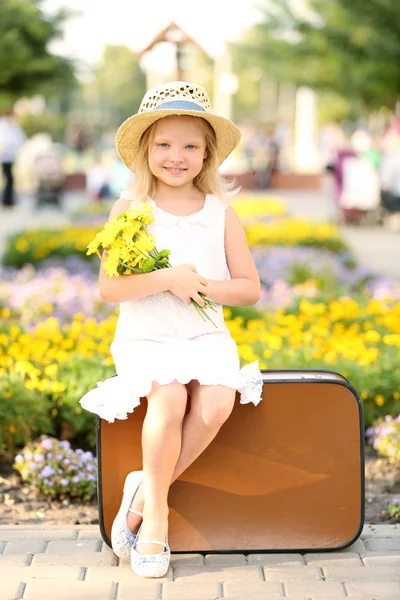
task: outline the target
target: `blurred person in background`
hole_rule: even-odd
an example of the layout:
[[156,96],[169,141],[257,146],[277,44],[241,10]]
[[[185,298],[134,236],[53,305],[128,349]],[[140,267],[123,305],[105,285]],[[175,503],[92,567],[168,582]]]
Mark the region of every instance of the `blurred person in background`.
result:
[[107,166],[99,153],[95,153],[94,162],[87,170],[86,175],[86,190],[89,196],[92,201],[97,201],[110,198],[111,194],[109,178],[109,172]]
[[341,218],[347,224],[359,225],[363,217],[370,211],[376,210],[380,203],[380,187],[375,154],[371,153],[372,145],[372,139],[368,131],[358,128],[352,135],[349,141],[337,152],[336,159],[330,167],[335,180],[335,195]]
[[400,135],[394,128],[387,133],[382,143],[382,147],[383,153],[380,165],[381,204],[384,210],[389,213],[400,212]]
[[26,139],[24,132],[15,120],[13,110],[9,109],[0,118],[0,159],[4,181],[4,186],[2,196],[2,204],[3,208],[9,209],[14,207],[15,201],[13,167],[21,147],[24,143]]

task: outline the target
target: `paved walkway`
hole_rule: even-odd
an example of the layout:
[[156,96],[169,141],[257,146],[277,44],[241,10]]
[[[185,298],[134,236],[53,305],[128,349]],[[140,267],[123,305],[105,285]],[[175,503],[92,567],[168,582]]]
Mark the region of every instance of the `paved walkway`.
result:
[[256,600],[286,597],[292,600],[325,600],[349,597],[353,600],[400,600],[400,525],[366,525],[360,538],[350,547],[343,551],[324,553],[235,554],[227,555],[173,554],[169,571],[163,579],[142,579],[132,572],[128,561],[120,561],[102,540],[97,526],[52,527],[47,529],[42,526],[27,529],[20,526],[0,529],[0,600],[217,600],[225,598],[232,600]]

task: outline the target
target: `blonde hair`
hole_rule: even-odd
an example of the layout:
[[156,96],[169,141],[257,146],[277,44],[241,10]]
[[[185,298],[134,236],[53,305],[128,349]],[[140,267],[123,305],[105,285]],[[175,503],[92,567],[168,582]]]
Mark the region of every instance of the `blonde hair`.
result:
[[[226,181],[221,175],[218,170],[219,165],[216,147],[216,137],[215,132],[211,125],[204,119],[200,117],[189,116],[184,117],[194,119],[201,125],[205,138],[207,153],[207,157],[204,159],[203,166],[199,174],[194,178],[193,183],[196,188],[205,194],[212,194],[225,201],[228,195],[232,195],[236,191],[234,181]],[[156,178],[152,173],[149,166],[148,157],[149,149],[152,143],[155,132],[156,120],[143,134],[140,141],[138,153],[135,161],[132,167],[135,173],[135,178],[132,185],[133,189],[131,191],[135,198],[144,202],[155,193],[156,185]]]

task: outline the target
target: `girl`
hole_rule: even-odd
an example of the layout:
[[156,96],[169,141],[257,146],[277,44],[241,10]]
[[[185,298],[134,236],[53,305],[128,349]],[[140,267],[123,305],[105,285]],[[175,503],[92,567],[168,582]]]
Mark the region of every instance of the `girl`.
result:
[[[241,369],[236,346],[224,322],[223,305],[250,305],[256,303],[260,295],[260,280],[247,244],[243,227],[234,209],[226,203],[226,190],[217,168],[239,142],[240,132],[232,122],[212,113],[206,91],[200,86],[183,82],[171,82],[146,92],[138,113],[123,123],[117,132],[116,143],[119,156],[136,175],[135,190],[132,194],[123,193],[111,209],[110,219],[145,200],[153,206],[155,219],[148,227],[159,249],[169,249],[172,268],[118,278],[108,277],[101,265],[99,279],[100,295],[105,302],[120,302],[120,314],[111,350],[118,375],[101,383],[81,399],[82,406],[110,422],[116,418],[123,419],[139,405],[142,397],[147,399],[147,410],[142,431],[143,471],[133,472],[126,477],[121,506],[112,526],[112,547],[117,556],[131,559],[131,567],[136,574],[146,577],[162,577],[167,572],[170,559],[168,540],[168,493],[170,485],[207,447],[232,411],[237,389],[241,394],[241,403],[261,401],[262,378],[257,361]],[[217,328],[209,321],[203,321],[191,302],[195,299],[203,308],[205,304],[200,292],[216,302],[217,312],[210,315]],[[184,416],[189,395],[190,411]],[[103,252],[102,265],[108,256]]]

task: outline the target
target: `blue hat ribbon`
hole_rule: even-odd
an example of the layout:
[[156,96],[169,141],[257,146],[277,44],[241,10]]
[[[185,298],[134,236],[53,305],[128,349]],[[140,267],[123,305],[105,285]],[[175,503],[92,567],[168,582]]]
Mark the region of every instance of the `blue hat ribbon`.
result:
[[202,112],[206,112],[204,108],[195,103],[189,101],[177,100],[173,100],[171,101],[165,102],[154,108],[154,110],[175,109],[189,110]]

